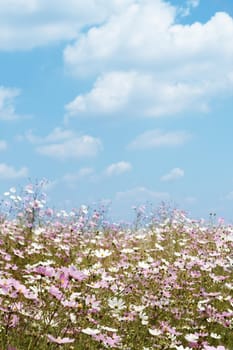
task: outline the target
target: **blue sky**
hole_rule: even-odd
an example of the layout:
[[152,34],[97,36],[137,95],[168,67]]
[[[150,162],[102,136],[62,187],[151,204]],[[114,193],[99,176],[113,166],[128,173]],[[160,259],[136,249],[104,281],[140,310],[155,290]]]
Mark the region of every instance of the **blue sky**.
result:
[[50,180],[47,191],[51,205],[66,208],[103,201],[111,204],[111,216],[126,218],[132,206],[149,202],[156,205],[163,200],[185,210],[195,217],[207,217],[212,211],[232,222],[233,216],[233,165],[232,158],[233,140],[232,136],[233,124],[233,3],[229,0],[182,1],[142,0],[49,0],[0,0],[0,190],[2,194],[13,186],[19,187],[31,181],[43,178]]

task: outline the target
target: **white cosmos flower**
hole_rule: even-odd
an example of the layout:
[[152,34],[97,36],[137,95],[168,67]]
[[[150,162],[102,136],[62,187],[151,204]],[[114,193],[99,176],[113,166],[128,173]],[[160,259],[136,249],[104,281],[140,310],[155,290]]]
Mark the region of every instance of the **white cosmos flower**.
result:
[[45,247],[41,244],[40,244],[33,242],[31,245],[34,249],[39,250],[43,249]]
[[227,257],[228,260],[230,264],[230,266],[233,266],[233,259],[229,257]]
[[95,250],[94,255],[98,258],[104,258],[109,256],[113,253],[111,251],[107,249],[102,249],[102,248],[98,250]]
[[70,314],[70,319],[72,323],[75,323],[77,320],[77,318],[75,314],[73,313]]
[[194,334],[187,334],[185,337],[186,340],[190,342],[194,342],[198,341],[199,337],[198,335]]
[[10,188],[9,192],[14,193],[16,193],[16,188],[12,187],[13,188]]
[[103,275],[102,278],[102,280],[107,281],[109,282],[117,280],[115,278],[111,276]]
[[220,339],[221,337],[222,336],[215,333],[211,333],[210,336],[211,337],[215,339]]
[[138,263],[138,267],[144,269],[149,269],[150,268],[150,264],[146,263],[148,262],[143,261],[139,261]]
[[113,328],[105,326],[101,326],[102,331],[103,330],[107,330],[105,331],[116,333],[117,331],[117,329],[115,328]]
[[100,330],[99,329],[95,329],[91,328],[87,327],[89,328],[82,329],[82,333],[89,335],[96,335],[100,333]]
[[158,250],[163,251],[164,249],[160,244],[156,243],[155,246]]
[[225,283],[226,288],[227,288],[231,290],[233,289],[233,284],[229,283]]
[[154,261],[154,259],[149,255],[147,259],[148,264],[149,263],[153,263]]
[[99,261],[93,265],[92,266],[90,270],[93,272],[96,272],[100,270],[102,266],[102,265]]
[[88,207],[86,205],[82,205],[80,209],[81,209],[82,213],[86,215],[88,212]]
[[141,312],[140,311],[139,316],[141,320],[142,325],[147,325],[148,323],[148,316],[143,312]]
[[140,312],[139,313],[143,311],[146,307],[147,306],[141,305],[131,305],[131,309],[136,312]]
[[154,336],[158,336],[158,335],[162,334],[162,331],[161,331],[157,329],[156,328],[152,329],[149,328],[148,330],[150,334]]
[[40,227],[38,227],[34,229],[34,233],[37,237],[38,236],[44,233],[45,231],[45,229]]
[[134,252],[134,249],[128,248],[124,248],[120,251],[124,254],[130,254]]
[[73,292],[70,296],[70,300],[72,301],[76,301],[80,300],[81,294],[80,292]]
[[109,270],[110,272],[117,273],[119,270],[119,268],[117,267],[110,267]]
[[110,308],[116,310],[114,311],[119,311],[124,309],[126,307],[125,305],[125,301],[124,303],[123,299],[115,297],[113,298],[108,299],[108,304]]

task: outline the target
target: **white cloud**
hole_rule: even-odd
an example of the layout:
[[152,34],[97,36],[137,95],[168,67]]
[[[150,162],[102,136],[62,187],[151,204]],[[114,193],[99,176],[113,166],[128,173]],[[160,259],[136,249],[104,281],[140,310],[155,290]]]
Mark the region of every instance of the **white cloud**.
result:
[[147,116],[148,117],[160,117],[166,115],[170,115],[179,113],[191,108],[194,110],[202,110],[207,108],[206,97],[212,95],[215,90],[213,86],[209,85],[205,82],[199,84],[191,84],[184,82],[180,83],[168,82],[161,82],[156,76],[134,72],[113,72],[105,74],[97,79],[91,91],[85,94],[78,95],[73,101],[66,105],[67,114],[66,119],[77,116],[87,115],[92,116],[114,115],[119,118],[119,115]]
[[0,151],[3,151],[7,149],[7,142],[3,140],[0,140]]
[[[155,51],[158,40],[154,41],[154,35],[158,37],[160,33],[163,36],[164,31],[172,24],[175,16],[176,9],[164,2],[157,0],[141,0],[132,4],[126,9],[117,15],[108,17],[110,18],[100,26],[91,28],[87,33],[82,34],[74,44],[67,46],[64,52],[64,58],[66,63],[72,68],[75,73],[80,74],[91,72],[99,72],[117,66],[126,64],[131,66],[135,65],[135,61],[140,61],[147,56],[148,51]],[[146,47],[146,51],[142,52],[141,49]]]
[[23,167],[18,170],[15,169],[15,168],[4,163],[0,163],[0,179],[3,180],[14,179],[27,177],[28,175],[28,169],[25,167]]
[[88,180],[94,182],[103,180],[105,176],[117,176],[130,171],[132,168],[131,164],[128,162],[121,161],[121,162],[111,164],[100,174],[95,173],[94,169],[89,167],[82,168],[76,172],[68,173],[65,174],[62,179],[63,181],[72,187],[74,184],[82,180]]
[[36,47],[49,44],[63,40],[71,40],[77,37],[81,28],[92,25],[97,25],[102,23],[108,18],[110,14],[116,14],[124,9],[128,5],[134,0],[114,0],[110,1],[104,0],[38,0],[0,0],[0,50],[30,49]]
[[43,143],[58,142],[73,138],[75,135],[74,131],[70,130],[63,129],[59,127],[56,127],[55,129],[51,131],[51,133],[44,137],[35,136],[32,130],[28,130],[25,134],[25,135],[20,137],[21,139],[25,139],[34,144]]
[[125,106],[127,104],[129,96],[132,91],[134,82],[135,82],[137,74],[133,73],[117,72],[112,72],[112,73],[101,76],[103,77],[98,78],[93,88],[89,93],[82,95],[77,96],[71,103],[67,104],[66,108],[68,116],[74,116],[77,114],[85,113],[90,113],[94,114],[114,112]]
[[132,169],[132,165],[129,162],[121,161],[122,162],[114,163],[110,165],[106,168],[105,172],[107,176],[120,175],[126,172],[128,172]]
[[225,67],[218,67],[219,60],[226,63],[232,67],[232,60],[233,49],[231,43],[233,32],[233,19],[226,13],[217,13],[204,24],[198,22],[188,25],[178,24],[176,20],[177,8],[173,7],[167,3],[157,0],[143,0],[130,6],[124,11],[110,18],[100,26],[91,28],[88,32],[82,34],[74,44],[67,46],[64,52],[65,62],[73,68],[73,72],[79,74],[90,71],[97,73],[103,71],[128,67],[132,69],[151,68],[161,71],[163,76],[170,75],[178,77],[183,73],[182,79],[186,71],[186,77],[190,77],[187,71],[189,67],[195,69],[194,76],[203,68],[207,71],[206,63],[211,63],[209,68],[212,73],[214,68],[223,69]]
[[199,6],[200,2],[200,0],[187,0],[187,6],[189,6],[195,8]]
[[63,141],[64,142],[45,145],[38,146],[36,149],[38,153],[44,155],[59,159],[79,158],[86,157],[95,156],[102,148],[100,140],[91,136],[87,135],[77,136],[72,139]]
[[200,0],[187,0],[185,6],[180,8],[178,13],[182,16],[184,17],[190,15],[193,9],[197,8],[200,4]]
[[0,87],[0,121],[10,121],[15,120],[20,118],[20,116],[16,113],[14,103],[15,98],[19,96],[20,94],[20,90],[12,88],[8,88],[1,86]]
[[44,137],[39,137],[34,135],[31,131],[27,132],[25,136],[21,137],[22,139],[26,139],[33,144],[36,144],[36,151],[40,154],[54,158],[63,160],[68,159],[76,159],[84,157],[91,157],[97,155],[102,149],[102,144],[100,139],[93,137],[89,135],[77,135],[74,131],[66,129],[59,128],[55,128],[50,134]]
[[171,171],[161,177],[161,181],[171,181],[179,179],[183,177],[184,177],[184,170],[180,168],[173,168]]
[[137,137],[128,145],[128,149],[136,150],[139,149],[148,149],[162,147],[170,147],[183,145],[185,143],[191,138],[191,136],[188,132],[184,131],[171,131],[165,132],[158,129],[154,129],[156,130],[150,130],[143,133]]
[[[142,0],[129,6],[125,10],[111,17],[101,25],[94,27],[79,36],[75,43],[67,46],[64,52],[64,59],[67,67],[78,77],[90,74],[98,77],[90,91],[84,94],[79,95],[66,106],[69,116],[95,114],[100,115],[116,113],[121,114],[122,110],[127,114],[139,114],[143,116],[156,116],[171,115],[191,110],[197,110],[208,111],[210,102],[220,95],[227,95],[231,93],[233,86],[232,76],[233,68],[233,48],[232,44],[233,30],[233,19],[228,14],[223,12],[217,13],[205,23],[179,24],[177,18],[180,10],[160,0]],[[188,8],[198,6],[198,2],[193,0],[187,2]]]
[[72,184],[79,181],[83,179],[87,179],[88,178],[92,175],[94,174],[94,170],[91,168],[90,168],[86,167],[88,168],[83,168],[81,169],[77,172],[72,173],[68,173],[63,176],[63,179],[66,183],[71,184]]
[[167,192],[158,192],[152,191],[142,186],[143,187],[136,187],[125,191],[119,192],[118,191],[115,197],[116,200],[126,200],[131,202],[138,203],[142,204],[143,202],[150,201],[156,201],[169,200],[170,196]]

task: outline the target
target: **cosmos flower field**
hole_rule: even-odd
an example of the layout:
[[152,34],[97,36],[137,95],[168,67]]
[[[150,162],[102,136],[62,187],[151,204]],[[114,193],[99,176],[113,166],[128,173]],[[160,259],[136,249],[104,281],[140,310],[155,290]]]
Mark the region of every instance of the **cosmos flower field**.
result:
[[136,218],[132,224],[112,223],[106,220],[102,209],[92,210],[85,206],[68,212],[64,210],[58,211],[47,207],[45,195],[39,191],[38,186],[27,185],[19,194],[14,187],[4,194],[0,213],[0,350],[19,350],[72,349],[76,350],[113,349],[137,350],[168,349],[187,350],[192,349],[215,350],[233,350],[233,226],[224,224],[221,220],[214,222],[206,222],[189,219],[184,212],[176,210],[151,212],[147,215],[140,207],[136,212]]

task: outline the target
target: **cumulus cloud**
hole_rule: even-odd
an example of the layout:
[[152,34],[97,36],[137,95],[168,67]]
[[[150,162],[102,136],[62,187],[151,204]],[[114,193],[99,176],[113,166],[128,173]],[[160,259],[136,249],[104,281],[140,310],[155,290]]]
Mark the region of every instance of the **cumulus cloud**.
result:
[[120,72],[119,71],[105,74],[98,78],[90,92],[78,95],[75,99],[66,105],[66,119],[78,116],[97,116],[112,115],[119,118],[119,115],[126,115],[154,117],[160,117],[166,115],[172,115],[192,108],[194,110],[205,110],[208,108],[206,99],[213,95],[217,87],[204,82],[194,83],[161,81],[156,75],[133,72]]
[[[189,25],[182,25],[177,23],[176,19],[177,9],[162,1],[148,0],[143,0],[130,6],[124,11],[115,16],[111,16],[108,21],[97,27],[90,28],[88,32],[82,34],[74,44],[67,46],[64,52],[64,58],[66,63],[73,67],[73,72],[79,74],[93,71],[94,73],[103,71],[103,68],[110,70],[122,67],[129,66],[136,69],[149,68],[160,70],[163,75],[167,74],[178,77],[183,71],[182,79],[186,72],[186,77],[190,77],[188,70],[194,63],[195,69],[194,76],[202,68],[208,69],[205,64],[211,61],[210,69],[213,70],[213,68],[224,69],[224,67],[218,67],[219,60],[223,60],[232,66],[231,60],[233,52],[231,42],[231,38],[233,34],[233,19],[227,13],[217,13],[205,23],[196,22]],[[196,62],[199,56],[199,63]],[[174,70],[178,71],[176,74]]]
[[101,145],[100,140],[87,135],[83,135],[85,136],[77,137],[74,139],[65,141],[62,143],[51,144],[47,145],[39,146],[36,149],[38,153],[44,155],[59,159],[76,158],[95,156],[99,150]]
[[132,169],[132,165],[128,162],[122,161],[120,162],[111,164],[104,170],[100,173],[99,174],[95,172],[93,168],[89,167],[85,167],[80,169],[76,172],[67,173],[63,176],[62,181],[63,181],[67,184],[72,187],[78,182],[85,180],[86,181],[87,180],[93,182],[98,182],[103,180],[106,176],[108,177],[113,176],[117,176],[130,171]]
[[188,0],[187,3],[188,6],[195,8],[199,6],[200,2],[200,0]]
[[71,184],[72,184],[79,181],[83,179],[87,179],[88,178],[92,175],[94,174],[94,170],[91,168],[87,167],[85,168],[81,168],[79,171],[71,173],[68,173],[63,176],[63,179],[66,183]]
[[120,175],[126,172],[128,172],[132,169],[132,165],[128,162],[122,161],[121,162],[115,163],[112,164],[107,167],[105,171],[105,174],[108,176]]
[[3,140],[0,140],[0,151],[3,151],[7,149],[7,142]]
[[137,74],[130,72],[111,72],[113,73],[106,74],[99,78],[97,80],[93,88],[89,93],[77,96],[73,101],[66,105],[67,116],[71,117],[83,113],[95,114],[104,113],[115,112],[122,108],[127,104],[129,96],[132,92],[133,88],[133,84],[135,83],[137,78]]
[[183,177],[184,177],[184,170],[180,168],[174,168],[166,174],[161,177],[161,181],[171,181],[179,179]]
[[141,149],[149,149],[163,147],[170,147],[183,145],[185,143],[191,138],[191,136],[188,132],[184,131],[167,131],[167,132],[157,129],[153,129],[155,130],[150,130],[143,133],[137,137],[128,145],[128,149],[134,150]]
[[55,129],[50,132],[47,136],[43,137],[38,136],[34,134],[32,130],[28,130],[25,134],[25,135],[18,137],[21,139],[25,139],[34,144],[43,143],[47,143],[63,141],[74,137],[75,135],[74,131],[60,128],[61,127],[56,127]]
[[119,192],[118,191],[115,197],[116,200],[123,200],[132,201],[135,205],[135,203],[139,203],[142,204],[143,202],[150,201],[156,201],[169,200],[170,196],[167,192],[158,192],[150,190],[142,186],[143,187],[136,187],[125,191]]
[[[79,95],[66,106],[67,114],[71,116],[82,115],[105,115],[113,114],[118,115],[123,111],[128,114],[156,117],[166,115],[171,115],[196,109],[203,111],[208,111],[210,103],[216,96],[229,94],[233,87],[232,73],[233,69],[233,48],[231,43],[233,35],[233,20],[231,16],[223,12],[217,13],[205,23],[196,22],[184,25],[178,23],[177,16],[179,12],[177,8],[161,0],[142,0],[130,5],[123,11],[110,17],[101,25],[93,27],[79,36],[75,43],[68,45],[64,51],[64,58],[67,68],[76,76],[92,75],[97,78],[89,92]],[[193,0],[187,2],[188,8],[193,8],[199,4]]]
[[130,4],[133,3],[133,0],[114,0],[110,1],[104,0],[48,0],[7,0],[9,1],[0,0],[0,50],[16,50],[29,49],[65,40],[72,40],[78,36],[81,29],[92,25],[98,25],[104,22],[108,18],[110,14],[116,14]]
[[36,145],[36,150],[39,154],[62,160],[69,159],[76,159],[84,157],[89,157],[96,156],[102,148],[102,143],[100,139],[93,137],[89,135],[77,135],[74,131],[66,129],[59,128],[55,128],[50,134],[44,137],[39,137],[34,135],[32,131],[27,132],[22,138],[26,139],[30,142]]
[[[155,0],[141,0],[132,4],[126,9],[117,15],[108,17],[110,18],[100,26],[91,28],[87,33],[82,34],[74,44],[67,46],[64,52],[64,57],[65,61],[72,69],[74,73],[78,74],[100,72],[104,68],[109,70],[114,66],[125,65],[126,64],[132,66],[147,58],[149,52],[151,57],[151,49],[154,53],[157,49],[159,33],[163,36],[167,29],[172,23],[175,17],[176,9],[163,1]],[[159,42],[164,38],[160,37]],[[146,48],[146,51],[140,51]],[[87,59],[90,62],[87,65]],[[156,35],[156,41],[150,39],[155,39]]]
[[192,10],[198,7],[200,3],[200,0],[187,0],[185,6],[180,8],[178,12],[181,16],[186,17],[184,16],[189,16],[191,14]]
[[1,86],[0,87],[0,121],[10,121],[15,120],[20,118],[20,116],[16,113],[14,104],[15,100],[15,98],[19,96],[20,94],[20,89],[8,88]]
[[0,179],[3,180],[14,179],[27,177],[28,175],[28,168],[24,167],[23,167],[18,170],[15,169],[15,168],[4,163],[0,163]]

